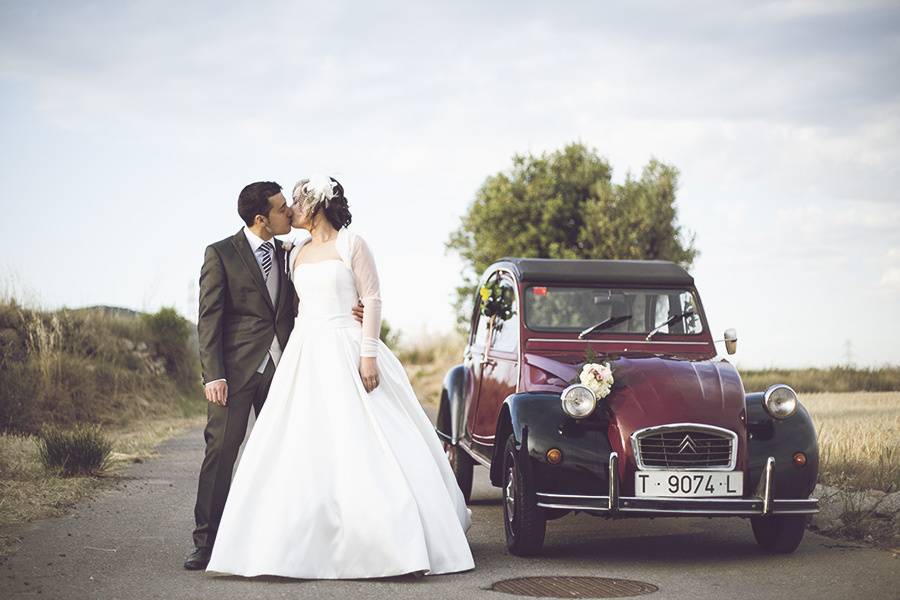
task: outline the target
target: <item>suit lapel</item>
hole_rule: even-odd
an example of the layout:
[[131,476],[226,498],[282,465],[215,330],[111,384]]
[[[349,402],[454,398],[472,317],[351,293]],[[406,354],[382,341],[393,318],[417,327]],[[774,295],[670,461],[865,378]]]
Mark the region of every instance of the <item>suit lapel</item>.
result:
[[272,238],[276,248],[275,254],[276,256],[276,265],[278,269],[279,285],[276,300],[276,315],[280,312],[283,299],[288,291],[284,288],[290,283],[285,276],[285,251],[281,242],[275,238]]
[[256,284],[265,301],[274,314],[275,308],[271,300],[262,272],[242,228],[232,239],[232,243],[251,277]]

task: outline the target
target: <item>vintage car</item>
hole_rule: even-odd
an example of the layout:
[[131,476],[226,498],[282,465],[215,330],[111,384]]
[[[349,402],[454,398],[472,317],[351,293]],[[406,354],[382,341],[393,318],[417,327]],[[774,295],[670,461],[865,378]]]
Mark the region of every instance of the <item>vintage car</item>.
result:
[[[798,548],[809,516],[818,511],[818,501],[810,496],[817,480],[818,460],[817,438],[810,416],[788,385],[773,385],[762,393],[746,393],[737,370],[726,359],[719,359],[693,278],[680,266],[664,261],[570,260],[503,258],[485,270],[476,297],[463,364],[451,368],[444,379],[436,426],[461,489],[469,500],[475,464],[489,468],[491,484],[502,489],[506,544],[513,555],[536,555],[543,547],[546,521],[577,511],[609,518],[685,516],[749,518],[756,542],[767,551],[787,554]],[[584,364],[609,364],[614,382],[604,398],[579,381]],[[737,335],[728,329],[723,341],[729,354],[736,352]]]

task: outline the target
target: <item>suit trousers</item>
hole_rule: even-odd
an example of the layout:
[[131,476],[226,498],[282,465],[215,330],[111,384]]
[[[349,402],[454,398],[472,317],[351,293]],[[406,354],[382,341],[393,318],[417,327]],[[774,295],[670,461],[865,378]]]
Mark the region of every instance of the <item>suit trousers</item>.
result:
[[195,528],[193,534],[194,545],[198,548],[209,548],[213,546],[231,483],[235,462],[246,432],[250,410],[254,409],[257,419],[264,404],[275,370],[275,365],[270,358],[263,372],[253,374],[247,384],[237,391],[229,390],[225,407],[209,402],[207,423],[204,433],[206,449],[200,472],[195,510]]

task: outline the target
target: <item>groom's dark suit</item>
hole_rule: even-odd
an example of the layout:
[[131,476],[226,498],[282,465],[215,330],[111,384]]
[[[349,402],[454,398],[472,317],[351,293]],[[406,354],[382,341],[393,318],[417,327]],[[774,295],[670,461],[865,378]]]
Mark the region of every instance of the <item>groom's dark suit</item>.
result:
[[228,388],[226,407],[208,402],[208,419],[205,431],[206,451],[200,474],[195,512],[194,544],[198,548],[208,548],[213,545],[230,485],[235,461],[246,431],[248,417],[252,406],[258,415],[268,392],[275,366],[270,357],[262,374],[258,370],[276,336],[281,349],[286,347],[297,312],[297,296],[284,268],[287,257],[278,240],[272,239],[276,255],[268,277],[279,277],[277,299],[272,301],[263,273],[243,229],[233,236],[207,246],[201,272],[198,328],[201,364],[205,383],[225,378]]

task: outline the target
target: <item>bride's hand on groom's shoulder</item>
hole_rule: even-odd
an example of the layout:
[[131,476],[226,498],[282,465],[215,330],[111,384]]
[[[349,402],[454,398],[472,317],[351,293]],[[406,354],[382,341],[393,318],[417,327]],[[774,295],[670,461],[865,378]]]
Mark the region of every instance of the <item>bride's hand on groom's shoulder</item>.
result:
[[379,384],[379,377],[376,359],[375,357],[361,357],[359,371],[364,387],[368,393],[375,389]]

